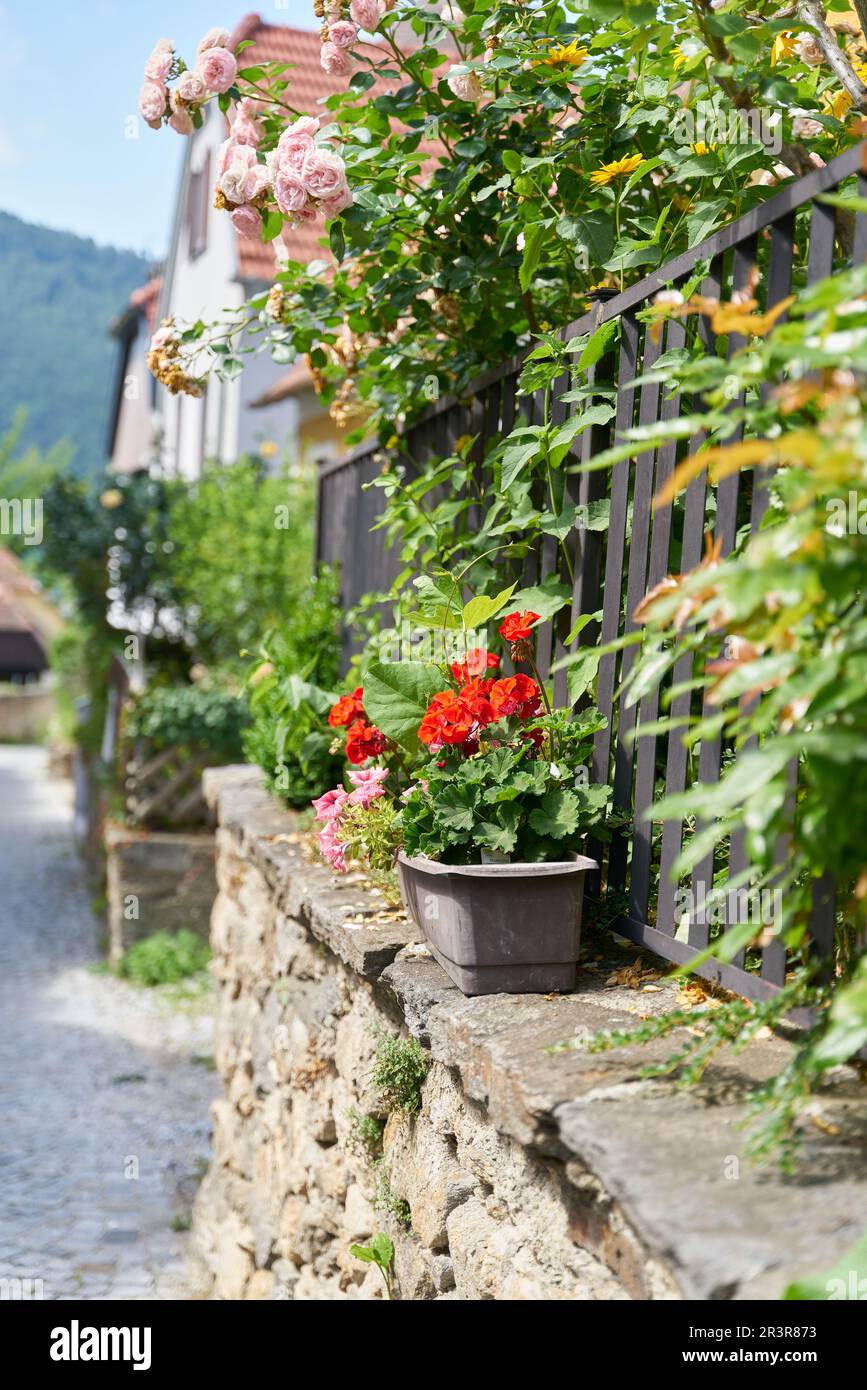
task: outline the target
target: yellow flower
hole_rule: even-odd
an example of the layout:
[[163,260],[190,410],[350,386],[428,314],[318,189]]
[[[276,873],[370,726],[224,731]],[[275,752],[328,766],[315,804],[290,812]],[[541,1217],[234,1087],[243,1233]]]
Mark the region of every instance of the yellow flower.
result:
[[619,177],[631,174],[640,166],[645,157],[640,154],[634,154],[603,165],[598,169],[591,172],[589,176],[592,184],[597,187],[605,186]]
[[771,65],[775,66],[780,62],[793,55],[795,51],[796,38],[789,30],[778,34],[771,47]]
[[714,144],[709,145],[703,141],[698,141],[690,146],[691,152],[695,155],[705,155],[716,151],[718,145]]
[[579,69],[583,65],[589,54],[589,49],[579,44],[577,40],[573,40],[567,45],[559,45],[551,49],[535,66],[547,66],[555,68]]
[[690,37],[681,44],[677,44],[674,49],[674,67],[677,69],[693,61],[705,52],[704,47],[698,39]]
[[103,507],[110,510],[119,507],[123,501],[123,494],[119,489],[113,488],[105,491],[100,495],[100,502]]
[[262,457],[266,459],[270,459],[276,456],[279,451],[279,447],[276,441],[271,440],[261,441],[259,448],[259,452]]
[[848,93],[842,88],[834,93],[826,92],[822,99],[822,108],[825,113],[832,116],[838,120],[842,120],[850,108],[852,100]]

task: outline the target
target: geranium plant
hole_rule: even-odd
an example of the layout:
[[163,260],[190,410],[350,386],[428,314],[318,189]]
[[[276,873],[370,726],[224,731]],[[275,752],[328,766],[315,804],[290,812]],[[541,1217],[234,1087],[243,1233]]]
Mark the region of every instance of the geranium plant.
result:
[[[605,722],[593,708],[577,716],[551,709],[548,693],[535,668],[531,635],[539,615],[527,610],[506,614],[498,628],[514,662],[528,664],[535,674],[497,675],[502,657],[482,646],[468,647],[462,658],[440,666],[409,662],[370,667],[367,691],[360,686],[336,702],[329,717],[334,727],[347,728],[348,789],[338,786],[313,803],[320,823],[320,848],[331,866],[342,871],[350,859],[360,857],[381,873],[400,847],[408,854],[454,863],[506,858],[527,863],[558,860],[574,852],[590,829],[598,834],[610,801],[609,788],[589,785],[587,770],[593,735]],[[479,596],[464,606],[472,613],[505,602],[501,594],[494,600]],[[371,725],[364,707],[373,703],[382,728]]]

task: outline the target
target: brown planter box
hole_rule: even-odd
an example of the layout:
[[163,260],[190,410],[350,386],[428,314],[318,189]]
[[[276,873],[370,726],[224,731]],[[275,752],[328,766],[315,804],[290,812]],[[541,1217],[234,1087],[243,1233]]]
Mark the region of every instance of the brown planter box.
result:
[[598,867],[594,860],[579,855],[567,861],[535,864],[515,863],[459,866],[442,864],[422,858],[411,858],[399,853],[398,870],[404,906],[428,941],[431,951],[454,983],[466,994],[567,992],[575,988],[585,873]]

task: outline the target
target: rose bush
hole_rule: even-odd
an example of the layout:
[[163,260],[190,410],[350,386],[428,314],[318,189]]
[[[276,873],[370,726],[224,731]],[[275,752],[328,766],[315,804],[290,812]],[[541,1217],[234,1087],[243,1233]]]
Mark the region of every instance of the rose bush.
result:
[[283,155],[304,117],[292,109],[292,73],[266,63],[244,67],[243,45],[229,55],[222,31],[205,37],[193,69],[207,95],[185,85],[183,61],[161,40],[150,61],[143,115],[153,125],[183,112],[194,129],[206,103],[218,100],[229,121],[229,147],[248,143],[264,173],[248,185],[234,179],[221,194],[243,232],[275,239],[287,224],[321,214],[331,222],[330,244],[338,265],[288,263],[278,276],[279,296],[257,298],[232,321],[193,328],[189,341],[201,347],[201,371],[234,372],[247,350],[269,350],[282,362],[309,355],[326,401],[344,403],[348,393],[362,401],[384,438],[435,395],[465,385],[475,373],[579,315],[593,286],[626,284],[760,201],[786,181],[820,164],[858,138],[867,99],[863,78],[867,47],[859,30],[834,7],[805,2],[790,12],[764,0],[624,0],[521,6],[498,0],[469,0],[461,11],[447,3],[441,13],[365,0],[327,5],[315,0],[323,38],[323,65],[349,85],[327,101],[307,172]]

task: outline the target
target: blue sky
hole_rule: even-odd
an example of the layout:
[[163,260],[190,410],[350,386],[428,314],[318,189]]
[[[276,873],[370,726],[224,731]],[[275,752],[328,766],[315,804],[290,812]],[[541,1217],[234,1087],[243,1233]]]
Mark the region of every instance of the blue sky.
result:
[[183,140],[169,129],[154,133],[139,121],[137,139],[127,138],[130,117],[135,115],[144,61],[158,38],[168,36],[188,62],[193,60],[198,39],[213,24],[232,28],[249,10],[257,10],[266,22],[316,29],[312,0],[237,0],[237,8],[227,7],[227,0],[45,0],[0,0],[0,209],[32,221],[91,237],[99,243],[137,250],[154,259],[165,252]]

